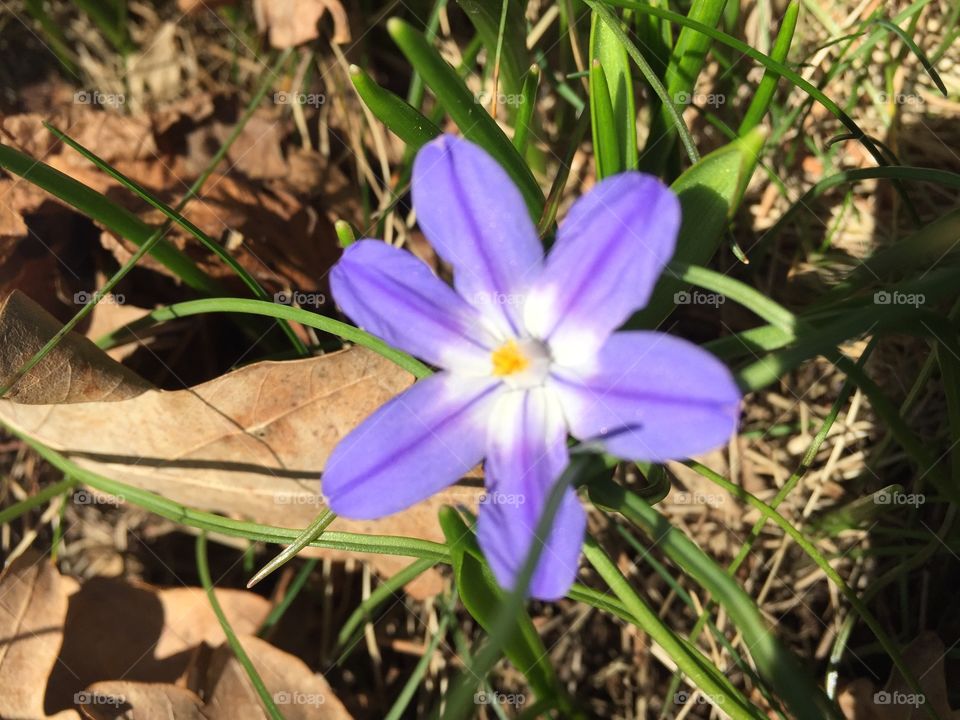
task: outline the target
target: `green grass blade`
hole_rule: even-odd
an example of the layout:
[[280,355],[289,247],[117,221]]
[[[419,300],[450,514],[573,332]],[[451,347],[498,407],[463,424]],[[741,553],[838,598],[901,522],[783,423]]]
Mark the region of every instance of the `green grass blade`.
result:
[[247,583],[247,589],[251,588],[277,569],[291,560],[301,551],[320,537],[336,518],[336,514],[328,508],[325,508],[305,530],[293,542],[259,570]]
[[521,100],[514,121],[514,129],[513,144],[521,156],[525,155],[528,139],[534,120],[534,112],[537,100],[540,76],[540,67],[534,63],[529,69],[524,80],[520,96]]
[[216,596],[209,570],[206,547],[206,533],[199,533],[196,542],[196,560],[199,577],[210,604],[237,660],[242,666],[255,690],[265,710],[272,720],[284,720],[283,715],[278,710],[270,693],[232,628]]
[[[682,110],[685,105],[683,98],[691,96],[695,89],[697,80],[704,65],[711,42],[710,37],[698,32],[688,25],[681,29],[671,53],[664,77],[664,83],[668,100],[653,115],[647,143],[644,149],[642,161],[645,168],[655,173],[661,171],[675,146],[675,123],[673,116]],[[719,23],[727,0],[693,0],[686,19],[713,28]]]
[[[157,229],[143,222],[135,215],[94,190],[89,188],[63,173],[10,147],[0,143],[0,167],[29,181],[113,232],[142,247],[156,233]],[[165,240],[161,239],[149,253],[190,287],[204,294],[221,294],[224,290],[222,286],[200,270],[191,259]]]
[[415,151],[440,134],[440,129],[415,108],[407,103],[403,99],[378,85],[364,70],[352,64],[349,69],[351,80],[360,97],[376,118],[382,122],[407,145],[411,151]]
[[[457,4],[463,9],[474,26],[487,52],[488,59],[499,58],[499,75],[501,91],[507,94],[516,94],[520,92],[524,75],[530,64],[529,54],[526,47],[526,21],[524,15],[525,3],[511,0],[457,0]],[[505,13],[505,22],[501,23],[502,13]]]
[[593,59],[590,73],[590,99],[591,121],[595,166],[598,180],[619,173],[624,170],[611,100],[605,72],[599,59]]
[[301,308],[249,299],[233,298],[210,298],[179,303],[153,310],[145,316],[98,339],[97,344],[102,348],[108,348],[135,338],[139,332],[156,324],[179,318],[210,313],[244,313],[288,320],[339,336],[345,340],[371,349],[419,378],[432,374],[430,368],[404,352],[396,350],[380,339],[356,327]]
[[542,191],[523,158],[519,154],[493,118],[485,112],[453,68],[446,62],[421,33],[405,22],[394,17],[387,24],[388,31],[401,51],[413,67],[420,73],[428,87],[461,130],[466,138],[481,146],[500,163],[520,189],[533,219],[540,217],[544,201]]
[[[775,93],[779,76],[766,69],[737,132],[740,137],[744,136],[761,122],[769,107]],[[797,0],[793,0],[788,6],[782,19],[776,40],[770,54],[771,59],[781,63],[785,63],[790,48],[798,20],[800,4]]]
[[75,478],[68,477],[56,483],[47,486],[36,493],[14,504],[0,510],[0,525],[4,525],[14,520],[29,511],[44,504],[53,498],[69,490],[78,483]]
[[885,18],[879,18],[872,21],[873,24],[879,25],[887,29],[897,35],[900,39],[918,59],[931,79],[935,84],[944,97],[948,97],[949,93],[943,81],[930,60],[909,34],[897,25]]
[[[616,139],[615,147],[619,150],[619,170],[615,170],[609,174],[628,169],[635,169],[637,165],[637,155],[636,110],[629,56],[625,47],[597,11],[592,11],[591,16],[590,50],[591,68],[598,61],[604,77],[612,113],[611,123],[608,130]],[[591,106],[594,93],[591,88]],[[593,134],[596,138],[596,127]]]

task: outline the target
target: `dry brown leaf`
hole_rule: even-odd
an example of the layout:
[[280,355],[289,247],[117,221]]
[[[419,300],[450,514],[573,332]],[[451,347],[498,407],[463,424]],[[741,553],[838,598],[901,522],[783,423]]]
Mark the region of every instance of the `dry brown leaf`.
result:
[[[5,402],[28,403],[70,403],[101,400],[119,400],[135,396],[150,388],[150,384],[108,356],[85,337],[72,333],[14,386]],[[0,374],[1,382],[5,384],[33,354],[60,329],[62,324],[24,294],[14,291],[0,306]]]
[[928,717],[931,709],[941,720],[960,720],[960,710],[953,710],[949,705],[945,664],[946,650],[943,642],[934,632],[923,632],[902,651],[903,661],[918,679],[921,692],[920,696],[913,691],[899,672],[895,668],[883,689],[877,689],[870,680],[862,678],[855,680],[845,687],[838,697],[838,702],[847,720],[918,720]]
[[[175,683],[186,673],[193,651],[202,644],[218,646],[226,639],[202,588],[190,587],[161,589],[150,585],[107,578],[94,578],[87,581],[71,596],[63,625],[63,640],[56,665],[50,675],[49,702],[55,707],[70,707],[75,695],[96,682],[120,678],[140,682]],[[231,625],[237,632],[254,633],[266,617],[271,607],[269,601],[254,593],[239,590],[217,589],[217,597]]]
[[[259,522],[298,529],[306,527],[322,509],[319,479],[326,460],[337,442],[369,414],[411,383],[412,376],[381,356],[360,347],[305,360],[257,363],[190,389],[179,391],[137,390],[136,386],[119,383],[113,376],[127,371],[84,338],[68,338],[79,350],[56,356],[51,367],[22,389],[33,405],[0,399],[0,419],[96,473],[139,487],[192,507],[237,514]],[[376,521],[336,520],[335,529],[367,533],[405,535],[443,541],[436,517],[441,505],[452,501],[470,505],[475,492],[456,486],[398,514]],[[37,323],[25,297],[15,294],[0,318],[5,337],[25,337],[37,347],[55,330],[49,321]],[[365,556],[378,571],[390,576],[410,561],[405,557]],[[407,589],[420,598],[440,590],[440,576],[430,572]],[[8,343],[1,352],[15,355],[9,361],[0,353],[0,369],[17,366],[19,343]],[[79,402],[91,398],[106,399],[125,397],[112,402]],[[341,558],[346,554],[326,553]]]
[[[77,586],[73,580],[61,577],[46,557],[31,550],[15,560],[0,576],[0,689],[0,718],[48,718],[44,703],[47,687],[47,679],[55,667],[63,635],[63,620],[67,612],[68,596]],[[80,718],[75,710],[66,710],[51,716],[63,720]]]
[[[352,717],[331,689],[323,675],[314,673],[298,658],[282,651],[257,637],[239,636],[240,642],[281,712],[287,720],[348,720]],[[247,674],[228,645],[224,644],[215,651],[209,666],[203,694],[207,701],[204,713],[212,720],[230,720],[241,717],[253,720],[267,719]]]
[[339,44],[351,42],[348,15],[339,0],[254,0],[254,12],[257,24],[261,32],[268,32],[270,44],[275,48],[286,49],[319,38],[318,23],[325,13],[329,12],[333,18],[334,28],[333,41]]
[[168,684],[143,683],[127,681],[106,681],[93,684],[78,695],[79,703],[85,714],[94,720],[117,720],[121,718],[140,720],[208,720],[202,711],[203,701],[192,691]]

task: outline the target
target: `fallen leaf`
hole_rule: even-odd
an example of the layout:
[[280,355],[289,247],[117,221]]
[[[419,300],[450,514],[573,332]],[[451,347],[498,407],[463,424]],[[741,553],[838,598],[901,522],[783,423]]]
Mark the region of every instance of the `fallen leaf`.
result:
[[[75,403],[83,401],[116,400],[133,397],[149,389],[151,385],[128,369],[112,359],[85,337],[71,333],[51,352],[13,387],[4,402],[14,404],[45,403]],[[58,321],[24,294],[14,291],[0,306],[0,337],[4,338],[0,346],[0,382],[7,383],[12,377],[62,326]]]
[[[240,636],[239,640],[278,708],[287,720],[348,720],[352,717],[331,689],[323,675],[312,672],[309,667],[298,658],[285,652],[254,636]],[[207,701],[204,713],[212,720],[232,720],[238,717],[267,720],[268,716],[263,710],[249,677],[229,646],[225,644],[216,650],[210,662],[203,694]]]
[[142,683],[127,681],[107,681],[94,684],[77,695],[79,703],[86,715],[95,720],[116,720],[120,718],[134,718],[138,720],[208,720],[202,711],[203,701],[192,691],[168,684]]
[[[192,388],[179,391],[143,390],[124,385],[108,373],[94,374],[100,366],[126,371],[84,338],[70,338],[79,348],[80,371],[70,364],[73,355],[58,356],[57,363],[22,390],[34,405],[0,399],[0,419],[94,472],[152,492],[191,507],[240,515],[258,522],[298,529],[308,526],[323,508],[319,481],[327,458],[339,440],[382,404],[411,384],[412,376],[378,354],[360,347],[302,360],[253,364]],[[376,521],[337,520],[333,529],[371,534],[401,535],[443,541],[436,516],[441,505],[454,502],[475,506],[479,489],[457,485],[401,513]],[[38,347],[54,329],[50,324],[30,324],[32,315],[19,311],[26,298],[16,294],[17,303],[0,315],[0,330],[5,320]],[[410,562],[407,557],[364,555],[374,568],[389,576]],[[414,596],[424,597],[441,589],[439,574],[427,573],[406,589]],[[0,353],[0,372],[17,366],[18,352],[10,362]],[[321,551],[329,557],[344,558],[349,554]]]
[[334,28],[333,42],[340,44],[351,42],[348,15],[339,0],[254,0],[254,12],[257,24],[261,32],[268,32],[270,44],[275,48],[284,49],[308,42],[319,37],[318,23],[325,13],[329,12],[333,18]]
[[63,620],[67,612],[68,596],[77,586],[73,580],[61,577],[48,558],[33,551],[29,551],[15,560],[0,576],[0,689],[0,717],[25,719],[54,717],[64,720],[80,717],[74,710],[66,710],[51,716],[47,714],[44,702],[48,678],[56,665],[63,634]]

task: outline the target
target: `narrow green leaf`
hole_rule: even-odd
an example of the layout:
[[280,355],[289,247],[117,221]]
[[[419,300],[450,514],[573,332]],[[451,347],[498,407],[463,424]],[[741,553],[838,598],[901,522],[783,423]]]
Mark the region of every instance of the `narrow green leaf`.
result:
[[[499,47],[500,73],[500,86],[497,90],[509,95],[520,94],[523,78],[530,64],[530,60],[526,45],[526,21],[524,15],[525,2],[514,0],[457,0],[457,4],[461,6],[474,26],[486,49],[488,58],[495,58]],[[500,32],[502,11],[506,13],[503,36]]]
[[[752,100],[738,130],[738,135],[742,137],[759,124],[767,111],[775,93],[779,76],[766,68]],[[770,54],[771,59],[781,63],[785,62],[791,45],[798,19],[800,6],[798,0],[793,0],[788,6],[782,19],[776,40]]]
[[284,720],[283,716],[279,711],[270,693],[232,628],[216,596],[209,570],[206,547],[206,533],[199,533],[196,542],[196,562],[201,583],[206,593],[207,597],[234,655],[246,673],[258,696],[265,710],[272,720]]
[[624,171],[614,119],[614,112],[604,71],[599,59],[593,59],[590,73],[590,101],[592,133],[597,177],[601,179]]
[[[0,143],[0,167],[25,179],[48,192],[110,230],[140,246],[146,243],[157,229],[141,221],[137,216],[101,194],[39,160],[34,159],[13,148]],[[165,240],[161,239],[151,251],[151,255],[189,286],[202,293],[211,295],[222,294],[225,288],[201,271],[191,259]]]
[[931,79],[936,85],[938,89],[946,98],[950,95],[943,81],[930,60],[909,34],[897,25],[889,20],[884,18],[879,18],[872,21],[874,24],[879,25],[889,30],[898,36],[901,40],[919,60]]
[[[602,506],[619,512],[657,543],[667,556],[714,596],[727,611],[744,638],[760,674],[786,703],[792,715],[802,720],[822,720],[824,715],[837,716],[837,711],[794,656],[780,642],[748,594],[688,537],[642,499],[608,479],[601,479],[589,485],[590,499]],[[628,606],[636,616],[637,611]]]
[[[613,133],[617,140],[616,146],[619,150],[619,169],[609,174],[628,169],[635,169],[637,164],[636,110],[634,97],[633,82],[628,53],[624,45],[597,11],[591,11],[590,55],[592,67],[598,61],[605,78],[612,114],[609,132]],[[591,89],[591,105],[593,102],[593,93]]]
[[[447,507],[440,510],[440,523],[450,550],[450,557],[458,590],[464,606],[471,615],[488,633],[492,632],[497,623],[498,612],[503,608],[507,595],[499,586],[485,562],[481,551],[477,545],[475,535],[455,509]],[[538,698],[551,697],[557,692],[558,682],[544,646],[528,614],[522,609],[515,617],[513,627],[507,634],[503,650],[512,663],[527,679]]]
[[[703,67],[711,42],[709,37],[689,27],[683,27],[671,52],[664,78],[664,82],[669,100],[677,110],[681,111],[695,90],[697,80]],[[643,166],[653,172],[661,170],[675,145],[675,127],[670,109],[662,105],[660,110],[653,115],[648,141],[643,153]],[[722,15],[726,0],[693,0],[686,18],[712,28],[717,25]]]
[[336,518],[336,514],[327,507],[313,521],[293,542],[259,570],[247,583],[248,589],[253,587],[277,569],[291,560],[301,551],[320,537]]
[[521,156],[525,155],[528,139],[533,121],[537,98],[540,76],[540,67],[535,64],[530,66],[524,81],[520,97],[520,104],[514,120],[514,129],[513,144]]
[[466,138],[480,145],[501,164],[519,188],[534,219],[539,219],[544,203],[543,193],[527,165],[496,122],[476,100],[454,69],[443,59],[422,34],[405,22],[393,17],[387,24],[388,31],[410,64],[421,74],[425,83],[461,130]]
[[[746,135],[709,154],[687,170],[673,183],[672,188],[679,196],[682,212],[682,222],[673,261],[689,265],[706,265],[718,248],[730,218],[737,208],[756,165],[765,136],[764,128],[758,127]],[[631,327],[656,327],[674,307],[676,293],[682,292],[686,286],[669,270],[662,275],[646,308],[632,318]]]
[[409,150],[414,151],[442,133],[435,125],[415,108],[393,93],[381,87],[362,68],[352,64],[349,69],[351,80],[360,97],[376,118],[382,122],[395,134],[407,144]]

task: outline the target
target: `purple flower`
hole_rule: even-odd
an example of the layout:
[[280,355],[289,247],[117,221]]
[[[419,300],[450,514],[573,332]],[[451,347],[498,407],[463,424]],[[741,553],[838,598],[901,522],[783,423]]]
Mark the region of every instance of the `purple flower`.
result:
[[[322,477],[323,493],[334,512],[353,519],[371,519],[398,512],[448,486],[485,458],[487,494],[479,509],[478,540],[500,584],[511,587],[533,542],[535,529],[551,489],[568,463],[568,433],[622,458],[651,461],[685,458],[724,444],[736,427],[740,394],[727,368],[706,351],[681,339],[650,331],[613,332],[636,310],[644,306],[675,247],[681,214],[677,197],[656,178],[632,171],[605,179],[574,204],[558,231],[555,246],[546,258],[521,195],[502,168],[478,146],[450,135],[423,146],[413,168],[413,203],[422,229],[440,256],[455,269],[453,289],[409,253],[374,240],[360,240],[348,248],[330,275],[332,290],[339,305],[360,327],[442,369],[382,406],[338,444]],[[586,524],[585,512],[572,488],[567,491],[531,582],[530,595],[547,600],[563,597],[574,580]]]

